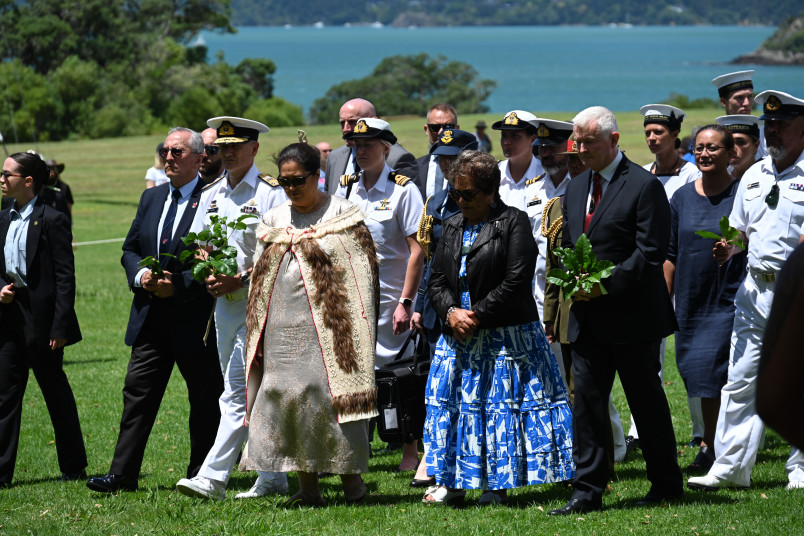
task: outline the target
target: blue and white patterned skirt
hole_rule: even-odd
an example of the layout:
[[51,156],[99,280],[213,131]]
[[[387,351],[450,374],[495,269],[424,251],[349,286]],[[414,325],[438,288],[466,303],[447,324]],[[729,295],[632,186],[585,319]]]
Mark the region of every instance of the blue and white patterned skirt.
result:
[[427,451],[428,474],[435,476],[437,484],[460,489],[505,489],[572,479],[575,472],[572,457],[572,414],[564,384],[540,323],[477,330],[464,344],[447,335],[440,336],[430,370],[426,390],[427,413],[424,435]]

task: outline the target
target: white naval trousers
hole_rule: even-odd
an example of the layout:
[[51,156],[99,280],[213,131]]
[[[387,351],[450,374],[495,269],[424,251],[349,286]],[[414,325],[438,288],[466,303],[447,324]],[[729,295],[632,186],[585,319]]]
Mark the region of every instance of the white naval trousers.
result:
[[215,314],[216,331],[220,365],[224,380],[224,390],[219,400],[221,418],[215,441],[198,474],[207,478],[227,483],[232,472],[238,456],[248,437],[248,429],[245,425],[246,401],[245,349],[246,339],[246,305],[248,289],[243,289],[233,295],[233,301],[222,297],[217,299]]
[[[740,486],[749,486],[751,470],[755,462],[761,439],[764,435],[764,424],[757,414],[755,399],[756,386],[762,341],[772,303],[775,283],[755,279],[749,271],[735,298],[736,312],[731,342],[731,350],[727,381],[721,392],[721,403],[717,426],[715,448],[717,459],[708,473]],[[794,447],[786,465],[789,481],[804,481],[804,453]]]

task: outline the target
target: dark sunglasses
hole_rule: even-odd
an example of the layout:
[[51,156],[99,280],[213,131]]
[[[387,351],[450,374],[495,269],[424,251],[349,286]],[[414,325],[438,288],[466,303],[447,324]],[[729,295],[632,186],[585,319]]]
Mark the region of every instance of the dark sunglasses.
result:
[[169,148],[164,147],[158,150],[159,158],[166,159],[169,152],[173,157],[177,159],[183,157],[181,156],[185,153],[185,149],[179,148]]
[[277,181],[281,187],[300,187],[305,185],[306,181],[313,173],[311,173],[305,176],[285,177],[281,176],[277,177]]
[[776,208],[777,204],[778,204],[780,191],[778,184],[774,183],[774,184],[765,199],[766,204],[771,208]]
[[441,130],[454,129],[456,125],[447,123],[448,124],[427,124],[428,129],[432,133],[437,133]]
[[204,150],[207,156],[212,156],[217,155],[220,149],[221,148],[216,145],[204,145]]
[[466,201],[470,202],[476,198],[482,191],[475,189],[468,189],[460,190],[451,188],[447,191],[450,198],[457,202],[462,198]]

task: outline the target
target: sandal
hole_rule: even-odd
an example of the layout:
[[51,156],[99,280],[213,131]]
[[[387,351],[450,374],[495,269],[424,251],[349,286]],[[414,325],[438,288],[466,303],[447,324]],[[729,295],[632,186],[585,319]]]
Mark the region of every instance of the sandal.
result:
[[300,489],[297,493],[288,499],[279,503],[278,506],[284,508],[319,507],[325,506],[326,502],[320,494],[316,495]]
[[485,490],[482,494],[478,501],[478,506],[498,505],[506,502],[507,494],[505,490]]
[[[442,504],[450,506],[462,505],[464,501],[466,492],[465,490],[451,490],[444,486],[437,485],[429,487],[426,491],[422,501],[425,504]],[[431,497],[429,500],[427,496]]]

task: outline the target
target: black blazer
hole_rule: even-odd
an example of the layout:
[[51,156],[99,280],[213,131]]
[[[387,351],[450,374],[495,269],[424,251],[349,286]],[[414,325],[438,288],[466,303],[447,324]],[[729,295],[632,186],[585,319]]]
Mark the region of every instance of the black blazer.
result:
[[[597,341],[610,344],[640,343],[654,341],[673,333],[677,325],[672,305],[663,275],[663,267],[669,243],[670,227],[670,213],[669,204],[662,184],[655,176],[623,156],[591,220],[586,234],[598,259],[611,261],[616,265],[610,277],[601,282],[608,294],[586,301],[576,301],[571,305],[567,336],[571,342],[577,341],[580,331],[591,334]],[[566,201],[563,207],[563,247],[573,247],[583,231],[592,176],[591,169],[573,179],[567,187]]]
[[[538,321],[538,313],[532,291],[532,282],[535,271],[537,248],[526,213],[497,201],[488,219],[467,255],[467,275],[473,310],[477,315],[482,329],[521,324]],[[462,240],[466,220],[460,213],[444,221],[442,237],[438,245],[432,264],[429,291],[431,304],[442,320],[451,306],[460,307],[460,293],[458,285],[458,273],[460,269]],[[451,332],[451,328],[445,323],[443,328],[445,333]]]
[[416,175],[412,178],[414,183],[419,189],[423,199],[427,199],[426,194],[427,175],[429,170],[430,154],[427,154],[416,159]]
[[[213,305],[213,299],[206,291],[203,285],[193,280],[189,261],[182,264],[179,259],[181,252],[187,249],[182,240],[188,233],[198,208],[204,182],[199,180],[196,187],[188,200],[181,219],[177,225],[168,252],[176,257],[169,258],[163,266],[173,274],[172,279],[175,294],[170,298],[162,299],[154,296],[143,288],[134,286],[134,278],[141,269],[139,263],[144,257],[157,255],[157,240],[159,222],[169,190],[169,183],[145,190],[141,196],[136,215],[123,245],[122,265],[125,269],[129,286],[134,294],[125,340],[126,345],[134,344],[144,323],[152,303],[156,300],[161,301],[160,306],[176,308],[176,333],[183,337],[195,337],[200,327],[202,337]],[[186,328],[191,331],[182,333]]]
[[[10,304],[0,305],[0,324],[8,307],[27,307],[32,321],[24,326],[26,344],[31,348],[43,349],[49,347],[50,338],[66,338],[68,346],[80,341],[82,337],[74,307],[76,289],[71,227],[68,218],[63,214],[44,204],[40,196],[33,208],[28,227],[26,247],[26,263],[28,300],[16,299]],[[0,212],[0,237],[5,245],[10,222],[9,208]],[[4,250],[0,246],[0,276],[4,286],[14,281],[6,274]]]

